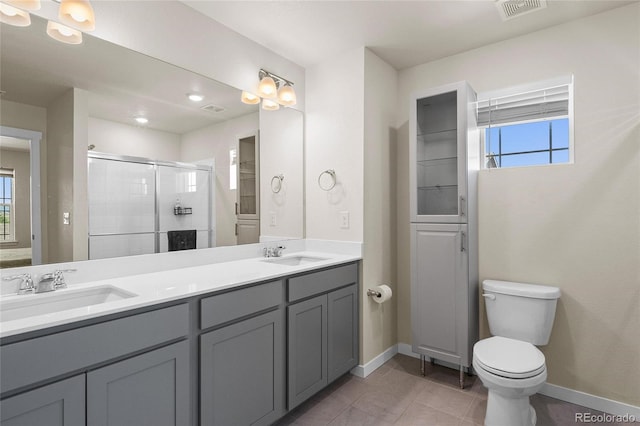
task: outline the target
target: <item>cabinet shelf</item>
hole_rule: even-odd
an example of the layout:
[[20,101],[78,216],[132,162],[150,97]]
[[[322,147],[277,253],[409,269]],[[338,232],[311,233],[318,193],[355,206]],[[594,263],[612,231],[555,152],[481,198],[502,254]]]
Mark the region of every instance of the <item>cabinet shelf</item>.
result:
[[442,163],[451,162],[456,165],[457,160],[457,156],[451,156],[453,157],[448,157],[432,158],[428,159],[418,160],[416,162],[421,165],[427,166],[438,163]]
[[453,189],[458,187],[458,185],[434,185],[430,186],[419,186],[417,189],[421,191],[444,190]]
[[440,135],[444,133],[453,132],[457,132],[457,128],[452,128],[450,129],[438,130],[422,132],[418,132],[416,136],[420,137],[435,135]]

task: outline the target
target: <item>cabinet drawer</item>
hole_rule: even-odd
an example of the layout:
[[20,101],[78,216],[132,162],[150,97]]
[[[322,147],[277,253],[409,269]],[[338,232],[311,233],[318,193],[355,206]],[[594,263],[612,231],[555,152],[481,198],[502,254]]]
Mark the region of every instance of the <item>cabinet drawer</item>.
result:
[[351,284],[357,283],[358,271],[357,263],[347,265],[296,277],[288,280],[288,301],[290,302],[308,297],[313,295],[322,293]]
[[2,393],[24,386],[97,364],[175,339],[185,336],[189,333],[189,308],[187,304],[174,306],[58,333],[0,347],[0,374],[1,380],[0,385]]
[[282,281],[276,281],[205,298],[201,302],[201,312],[200,316],[201,328],[204,329],[271,308],[280,304],[283,299]]

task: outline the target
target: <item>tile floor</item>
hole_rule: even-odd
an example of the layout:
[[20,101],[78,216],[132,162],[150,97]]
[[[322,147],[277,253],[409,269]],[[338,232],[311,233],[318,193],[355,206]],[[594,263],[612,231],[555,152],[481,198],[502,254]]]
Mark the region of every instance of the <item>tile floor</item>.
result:
[[[415,425],[436,426],[443,425],[462,426],[483,425],[487,394],[479,379],[475,376],[465,376],[466,384],[464,391],[458,387],[458,371],[435,365],[428,364],[425,377],[421,376],[419,359],[399,354],[364,379],[349,375],[343,376],[320,393],[298,407],[278,422],[278,426],[299,426],[342,425],[347,426],[372,425]],[[575,413],[587,412],[597,414],[602,413],[541,395],[535,395],[530,399],[538,415],[537,426],[554,426],[575,425]]]

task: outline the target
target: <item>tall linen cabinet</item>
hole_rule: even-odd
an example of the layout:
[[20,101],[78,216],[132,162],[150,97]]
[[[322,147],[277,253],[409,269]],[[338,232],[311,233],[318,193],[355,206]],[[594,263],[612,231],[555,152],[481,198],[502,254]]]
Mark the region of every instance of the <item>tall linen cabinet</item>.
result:
[[478,340],[478,231],[477,208],[477,178],[481,157],[475,111],[476,94],[465,81],[412,93],[410,111],[410,209],[411,231],[411,295],[412,351],[420,355],[423,374],[427,358],[460,367],[460,387],[464,386],[464,369],[471,366],[473,344]]

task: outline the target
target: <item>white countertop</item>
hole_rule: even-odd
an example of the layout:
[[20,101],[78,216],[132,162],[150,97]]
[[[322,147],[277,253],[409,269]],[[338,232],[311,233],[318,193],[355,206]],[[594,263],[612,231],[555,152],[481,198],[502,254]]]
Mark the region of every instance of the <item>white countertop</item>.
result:
[[44,302],[46,298],[83,289],[102,286],[112,286],[137,295],[125,299],[14,320],[0,322],[0,337],[4,338],[13,335],[107,315],[204,294],[253,283],[261,282],[359,260],[361,256],[353,254],[343,254],[315,251],[304,251],[288,254],[279,259],[300,256],[322,258],[321,260],[294,266],[273,263],[262,257],[237,260],[201,266],[188,267],[157,272],[132,275],[76,284],[70,284],[68,288],[46,293],[22,295],[6,295],[2,297],[3,303],[30,298],[38,298]]

